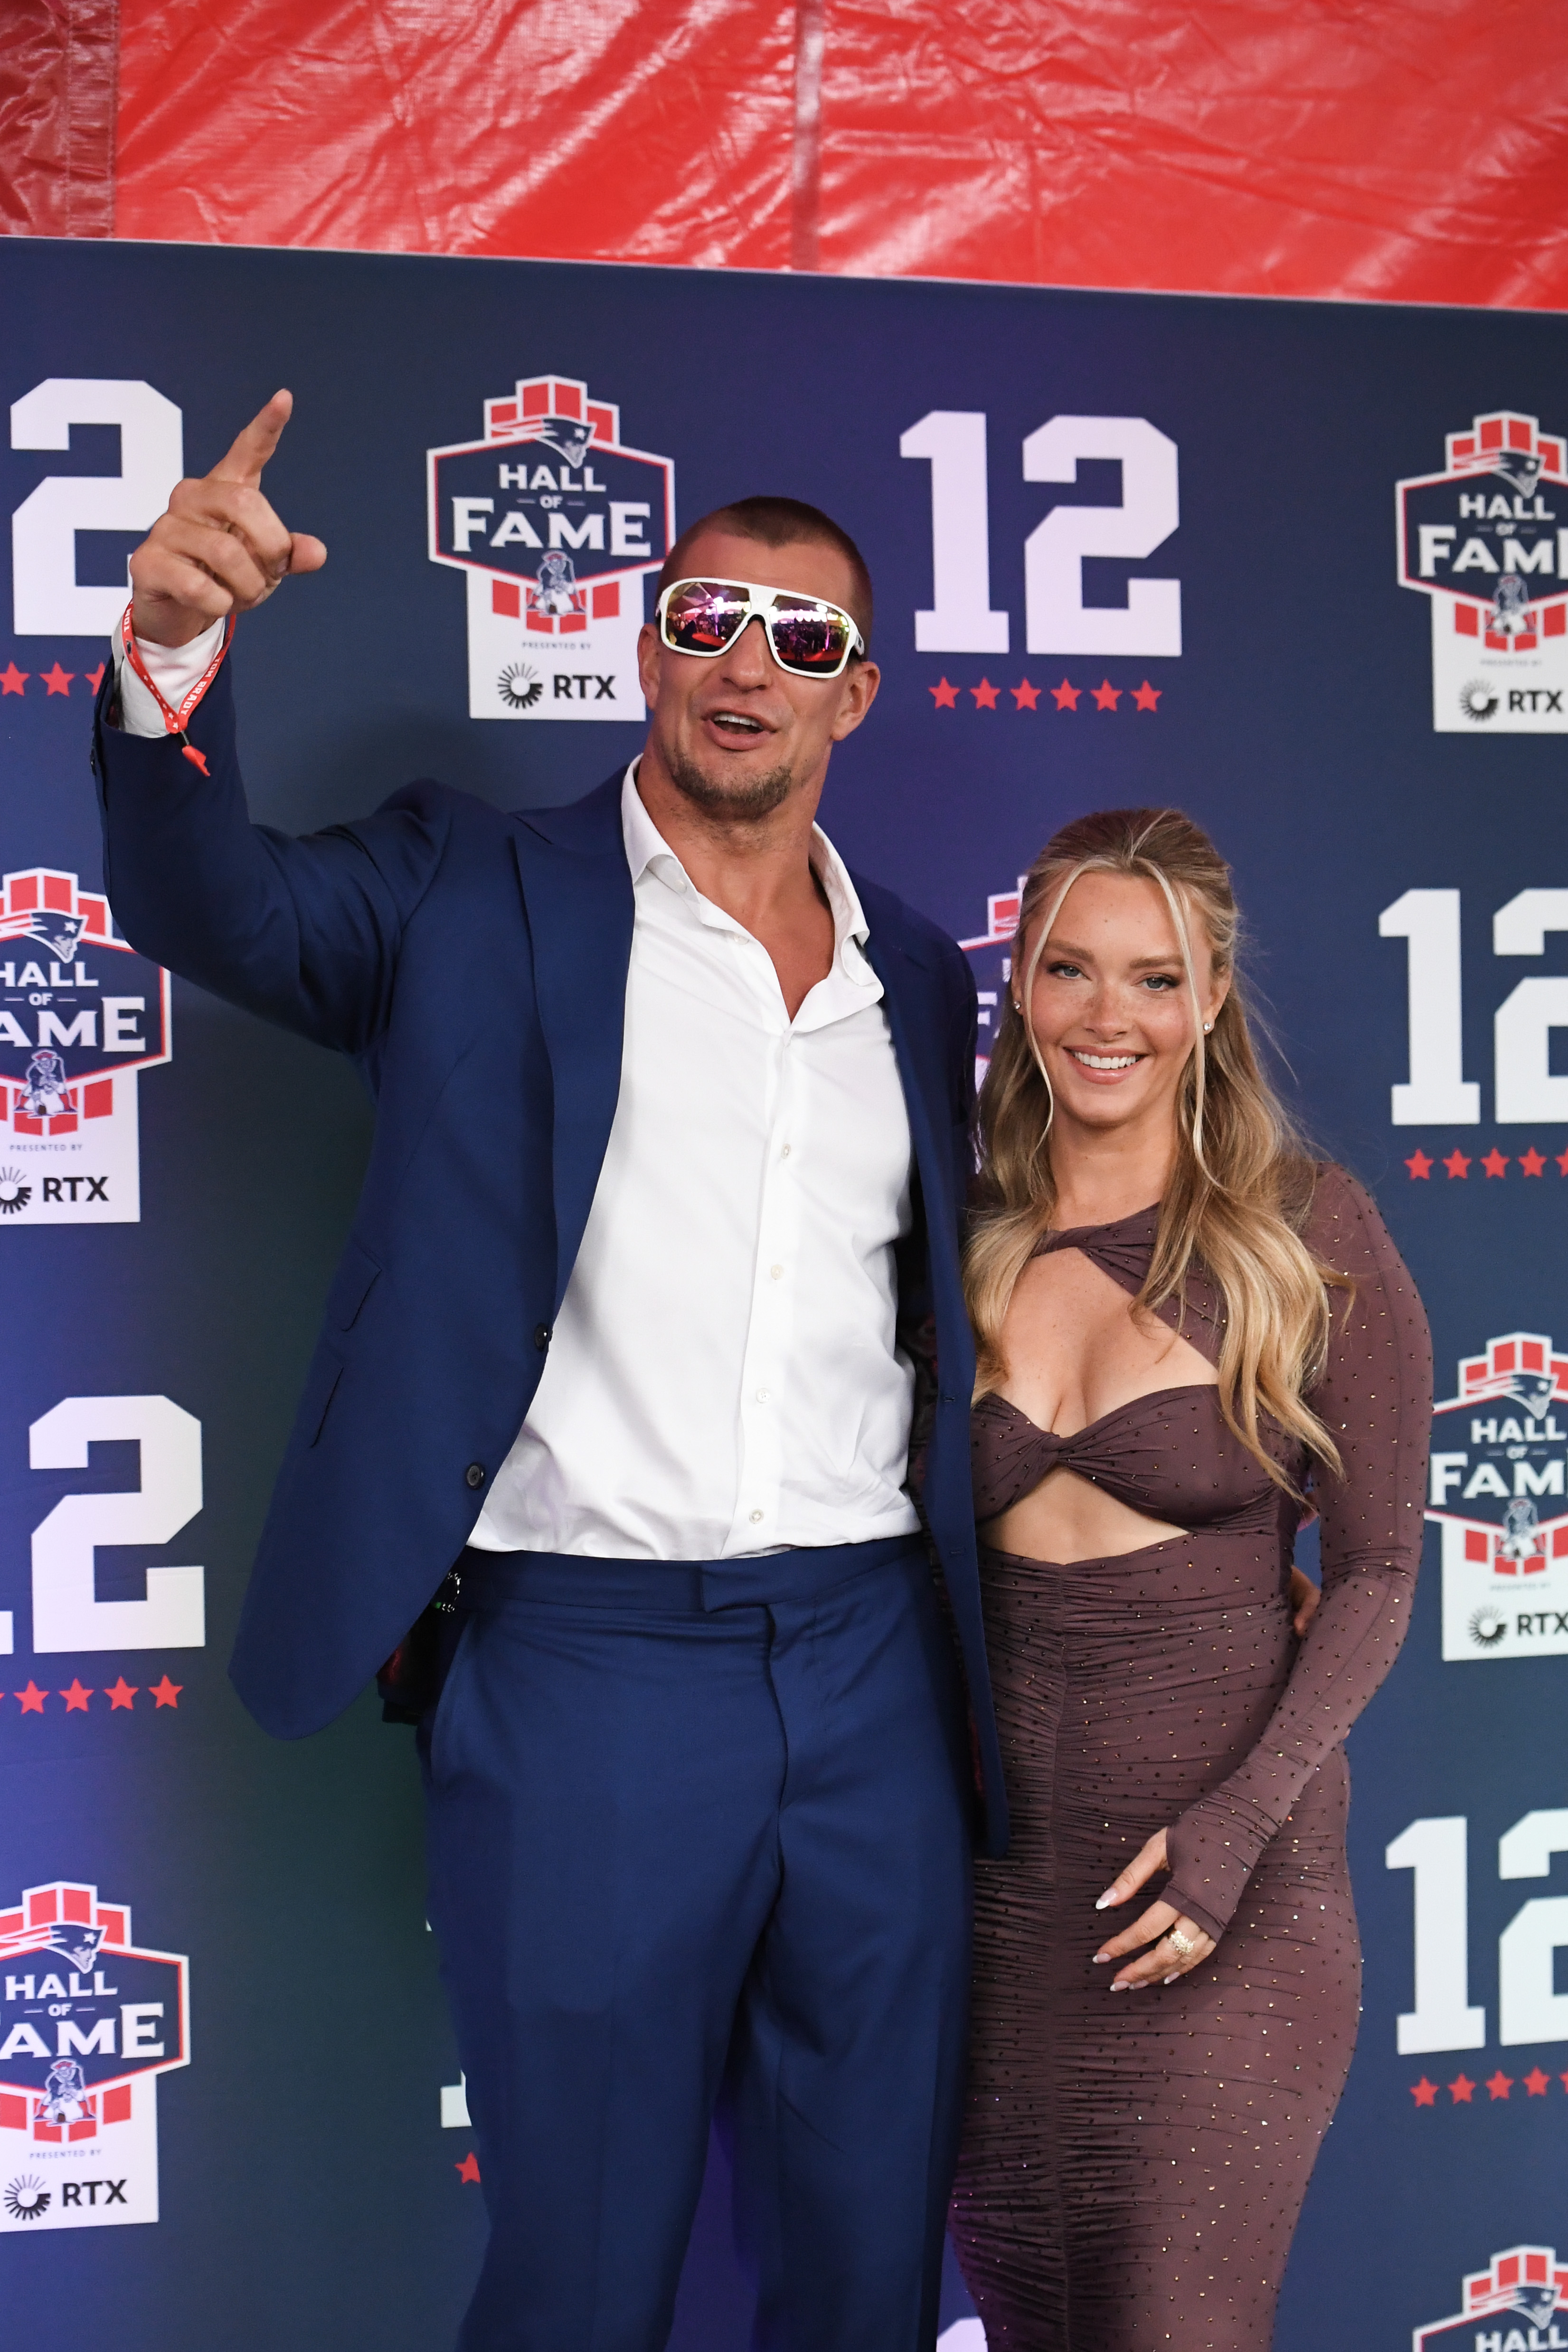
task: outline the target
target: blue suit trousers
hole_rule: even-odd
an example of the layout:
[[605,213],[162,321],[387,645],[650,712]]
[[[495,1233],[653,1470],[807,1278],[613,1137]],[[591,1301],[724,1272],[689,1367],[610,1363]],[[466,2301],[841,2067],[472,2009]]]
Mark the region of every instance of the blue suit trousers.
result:
[[666,2344],[715,2110],[731,2138],[740,2250],[756,2285],[758,2352],[928,2352],[935,2340],[943,2230],[957,2143],[967,2021],[973,1805],[961,1682],[922,1544],[907,1538],[709,1564],[627,1562],[532,1554],[463,1555],[461,1632],[437,1707],[424,1729],[433,1918],[456,2024],[492,2232],[459,2352],[659,2352]]

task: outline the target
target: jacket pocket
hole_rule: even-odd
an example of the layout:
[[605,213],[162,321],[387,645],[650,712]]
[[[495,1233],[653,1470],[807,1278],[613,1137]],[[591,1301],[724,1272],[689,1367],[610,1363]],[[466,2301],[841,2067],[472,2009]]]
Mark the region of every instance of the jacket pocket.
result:
[[371,1291],[384,1269],[357,1242],[350,1240],[340,1260],[326,1300],[325,1321],[331,1328],[346,1331],[353,1326]]
[[298,1412],[296,1426],[300,1443],[312,1448],[319,1441],[333,1398],[344,1370],[343,1360],[323,1346],[319,1346],[306,1380]]

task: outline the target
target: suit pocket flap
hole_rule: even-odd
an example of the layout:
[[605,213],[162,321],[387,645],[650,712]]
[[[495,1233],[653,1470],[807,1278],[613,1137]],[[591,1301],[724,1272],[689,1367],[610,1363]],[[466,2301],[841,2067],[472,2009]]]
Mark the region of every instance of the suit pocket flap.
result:
[[349,1242],[335,1273],[327,1298],[326,1321],[335,1330],[348,1330],[354,1324],[370,1292],[382,1272],[381,1266],[356,1242]]
[[301,1393],[296,1421],[297,1436],[309,1448],[318,1443],[344,1368],[342,1358],[324,1347],[319,1347]]

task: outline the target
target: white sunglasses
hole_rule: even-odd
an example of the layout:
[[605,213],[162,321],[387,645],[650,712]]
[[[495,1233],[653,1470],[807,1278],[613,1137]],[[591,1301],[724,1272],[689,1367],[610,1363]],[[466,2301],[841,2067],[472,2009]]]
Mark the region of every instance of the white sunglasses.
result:
[[851,615],[836,603],[758,583],[724,579],[691,578],[673,582],[659,596],[656,613],[661,642],[669,649],[701,658],[716,657],[727,650],[753,618],[762,620],[773,657],[782,670],[805,677],[831,678],[841,675],[852,656],[866,654],[865,640]]

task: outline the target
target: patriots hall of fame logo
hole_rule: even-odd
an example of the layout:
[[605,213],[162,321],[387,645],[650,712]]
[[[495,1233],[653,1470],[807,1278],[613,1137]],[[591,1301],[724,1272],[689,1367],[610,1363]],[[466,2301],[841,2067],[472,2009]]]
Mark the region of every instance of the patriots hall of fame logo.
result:
[[1427,1516],[1441,1529],[1443,1656],[1452,1662],[1568,1654],[1568,1360],[1543,1333],[1515,1332],[1489,1340],[1483,1351],[1458,1363],[1457,1395],[1435,1406]]
[[185,1956],[142,1948],[133,1942],[129,1907],[100,1899],[96,1887],[61,1881],[26,1889],[18,1906],[0,1916],[0,2231],[153,2222],[159,2219],[157,2076],[189,2063],[188,1965]]
[[1401,480],[1396,486],[1399,583],[1427,596],[1431,608],[1434,729],[1438,731],[1473,734],[1568,731],[1568,446],[1563,436],[1542,432],[1535,416],[1498,410],[1476,417],[1468,428],[1447,435],[1444,471]]
[[673,460],[621,445],[618,406],[591,397],[582,380],[544,374],[520,380],[511,393],[484,402],[485,439],[428,451],[429,559],[467,572],[470,717],[489,719],[640,720],[645,713],[636,666],[637,637],[644,618],[644,576],[658,572],[675,536]]
[[1552,2247],[1521,2244],[1495,2255],[1486,2270],[1465,2276],[1462,2288],[1463,2310],[1450,2317],[1415,2328],[1412,2352],[1568,2352],[1568,2270],[1559,2265]]
[[169,975],[117,936],[106,898],[79,888],[76,875],[36,867],[5,875],[0,884],[0,1230],[43,1223],[136,1222],[140,1217],[138,1087],[140,1071],[172,1059]]

